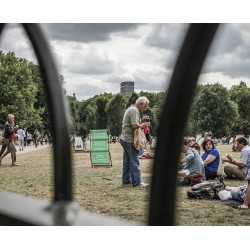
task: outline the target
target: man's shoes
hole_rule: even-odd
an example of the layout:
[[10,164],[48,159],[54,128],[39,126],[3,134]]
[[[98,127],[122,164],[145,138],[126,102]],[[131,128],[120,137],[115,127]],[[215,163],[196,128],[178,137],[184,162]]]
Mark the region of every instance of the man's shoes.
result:
[[147,183],[141,182],[140,187],[148,187],[150,185]]
[[14,163],[14,164],[11,165],[13,166],[19,166],[19,164],[18,163]]
[[149,186],[149,184],[147,183],[141,182],[140,185],[134,187],[137,188],[145,188]]

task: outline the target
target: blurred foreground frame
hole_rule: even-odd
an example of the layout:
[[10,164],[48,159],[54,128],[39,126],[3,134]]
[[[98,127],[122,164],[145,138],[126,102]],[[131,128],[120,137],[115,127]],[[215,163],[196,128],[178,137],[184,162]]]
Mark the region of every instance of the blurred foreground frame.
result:
[[[34,225],[57,226],[72,225],[85,226],[89,225],[94,226],[118,226],[139,225],[132,222],[123,221],[122,219],[87,212],[80,208],[78,204],[74,202],[72,192],[72,166],[68,118],[68,109],[66,101],[65,101],[56,66],[46,38],[38,24],[22,24],[32,45],[39,63],[40,68],[43,79],[44,88],[47,95],[51,122],[54,141],[53,145],[54,165],[54,194],[52,203],[42,200],[38,200],[7,192],[0,192],[0,225]],[[189,112],[199,76],[209,49],[218,28],[220,24],[191,24],[188,30],[178,56],[166,98],[161,115],[160,124],[157,133],[157,141],[150,194],[148,225],[159,226],[175,226],[176,184],[177,168],[182,139]],[[6,24],[0,24],[0,39],[3,29]]]

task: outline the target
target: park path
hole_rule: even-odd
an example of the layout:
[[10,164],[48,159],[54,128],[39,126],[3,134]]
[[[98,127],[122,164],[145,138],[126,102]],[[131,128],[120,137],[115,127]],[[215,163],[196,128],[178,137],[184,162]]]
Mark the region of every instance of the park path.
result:
[[24,150],[20,151],[19,152],[19,147],[20,146],[16,145],[16,150],[17,150],[16,154],[18,155],[31,152],[39,150],[46,148],[52,147],[52,144],[50,147],[48,143],[47,145],[45,144],[43,145],[38,145],[36,148],[35,145],[31,145],[24,147]]
[[[45,144],[43,145],[38,145],[36,148],[35,145],[31,145],[24,147],[24,150],[20,151],[19,152],[19,147],[18,145],[14,145],[16,146],[17,153],[16,151],[17,156],[23,154],[28,153],[39,150],[47,148],[52,147],[52,144],[50,147],[48,143],[47,145]],[[9,154],[5,157],[8,158],[10,157],[10,154]]]

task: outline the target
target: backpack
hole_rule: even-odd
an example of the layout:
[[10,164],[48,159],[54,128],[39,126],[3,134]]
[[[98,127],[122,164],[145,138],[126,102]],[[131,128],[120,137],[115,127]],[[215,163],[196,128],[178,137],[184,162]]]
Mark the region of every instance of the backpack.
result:
[[192,190],[188,190],[187,193],[188,198],[199,199],[219,199],[219,191],[223,190],[225,189],[225,185],[222,183],[217,183],[205,181],[205,182],[194,185],[191,189]]
[[186,176],[183,177],[179,176],[179,185],[184,186],[192,186],[194,185],[202,182],[202,178],[203,176],[201,172],[192,172],[190,173]]

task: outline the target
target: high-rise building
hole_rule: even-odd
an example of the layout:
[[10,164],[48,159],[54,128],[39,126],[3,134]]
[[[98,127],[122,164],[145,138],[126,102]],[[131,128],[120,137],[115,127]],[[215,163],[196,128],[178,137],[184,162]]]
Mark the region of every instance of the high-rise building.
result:
[[134,82],[130,81],[124,81],[126,82],[122,82],[121,85],[120,89],[120,93],[126,96],[127,96],[131,95],[134,91]]

